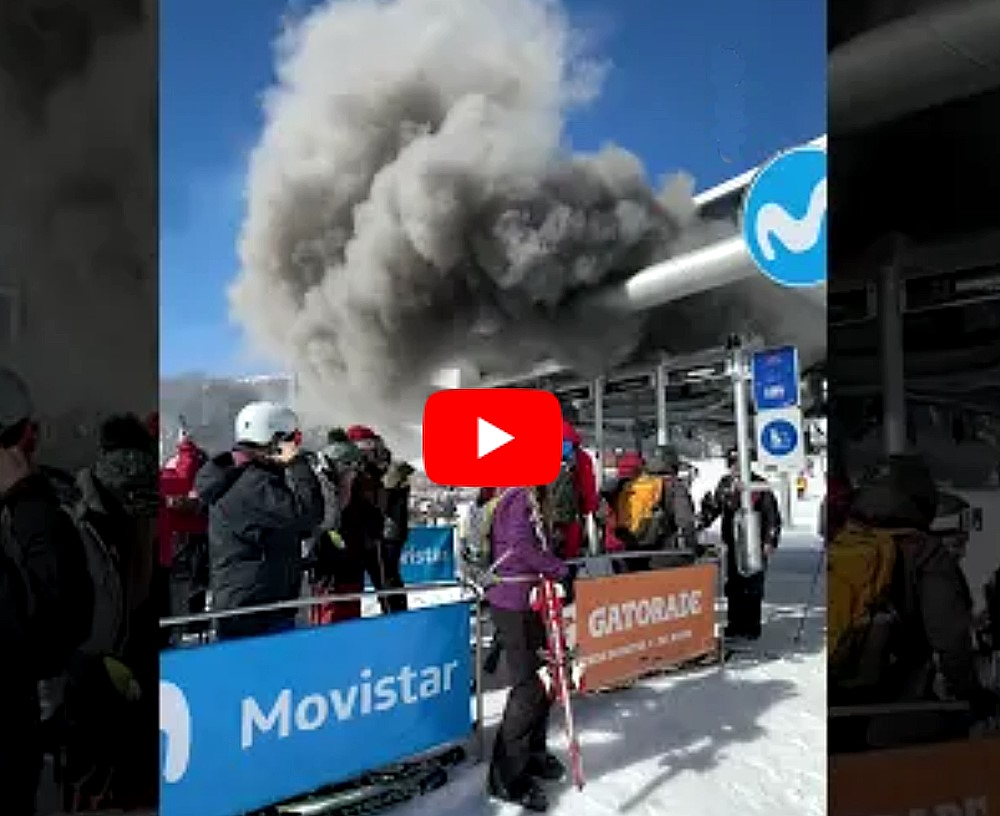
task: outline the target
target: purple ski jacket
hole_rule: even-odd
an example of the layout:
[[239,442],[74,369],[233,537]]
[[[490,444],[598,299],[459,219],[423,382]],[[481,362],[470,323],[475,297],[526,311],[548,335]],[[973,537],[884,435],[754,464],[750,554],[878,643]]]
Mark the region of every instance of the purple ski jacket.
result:
[[527,612],[530,608],[530,591],[536,585],[539,575],[554,579],[563,579],[569,570],[563,561],[544,548],[544,543],[539,540],[532,521],[527,489],[515,489],[505,494],[494,511],[492,533],[492,557],[494,562],[502,560],[495,569],[500,583],[487,589],[487,598],[491,606],[502,609]]

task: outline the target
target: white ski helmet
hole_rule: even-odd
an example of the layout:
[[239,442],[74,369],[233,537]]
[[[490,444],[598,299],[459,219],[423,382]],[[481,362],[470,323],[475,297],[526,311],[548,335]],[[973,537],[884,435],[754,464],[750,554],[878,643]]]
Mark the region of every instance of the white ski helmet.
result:
[[268,446],[281,439],[291,439],[299,430],[298,416],[288,407],[277,403],[261,401],[248,404],[237,415],[235,423],[235,440],[237,444],[241,443],[262,446]]
[[28,389],[23,380],[14,372],[6,368],[0,368],[0,433],[1,433],[22,421],[31,418],[34,412]]

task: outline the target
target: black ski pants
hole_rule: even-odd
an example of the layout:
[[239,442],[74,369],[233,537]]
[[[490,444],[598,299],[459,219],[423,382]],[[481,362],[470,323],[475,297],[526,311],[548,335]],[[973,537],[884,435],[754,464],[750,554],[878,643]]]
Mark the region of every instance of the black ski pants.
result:
[[546,632],[540,616],[532,611],[514,611],[495,608],[490,609],[496,631],[503,645],[503,653],[510,679],[511,687],[495,742],[490,772],[494,779],[515,795],[527,784],[527,768],[532,757],[545,755],[550,707],[550,698],[538,673],[544,664],[542,653],[546,646]]
[[9,707],[0,734],[0,792],[3,804],[0,810],[6,816],[34,816],[42,766],[39,703],[37,693],[37,683],[30,680],[7,678],[0,685],[0,693]]
[[[404,584],[401,572],[401,559],[403,542],[381,541],[375,546],[366,547],[364,554],[364,570],[370,578],[375,590],[392,589],[402,589]],[[380,597],[379,601],[383,613],[405,612],[408,608],[407,596],[403,593]]]
[[735,549],[732,545],[726,545],[727,564],[725,588],[728,610],[728,630],[730,634],[742,636],[755,637],[760,636],[762,625],[762,606],[765,590],[765,570],[750,576],[744,576],[739,573],[736,562]]

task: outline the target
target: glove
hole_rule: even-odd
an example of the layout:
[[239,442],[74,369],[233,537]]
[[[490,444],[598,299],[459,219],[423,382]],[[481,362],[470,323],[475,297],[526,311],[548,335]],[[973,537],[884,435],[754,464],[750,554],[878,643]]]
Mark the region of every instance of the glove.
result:
[[568,606],[573,604],[575,600],[575,594],[574,587],[578,569],[577,565],[571,565],[567,574],[561,583],[564,590],[565,596],[563,600],[564,606]]

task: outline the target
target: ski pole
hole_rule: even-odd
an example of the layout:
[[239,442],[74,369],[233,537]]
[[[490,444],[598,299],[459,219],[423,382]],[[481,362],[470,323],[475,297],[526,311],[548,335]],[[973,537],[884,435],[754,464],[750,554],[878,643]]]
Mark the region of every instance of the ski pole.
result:
[[808,595],[803,607],[796,633],[793,639],[793,643],[797,645],[801,642],[801,640],[808,615],[811,610],[822,566],[826,558],[826,551],[825,546],[820,552],[815,565]]

